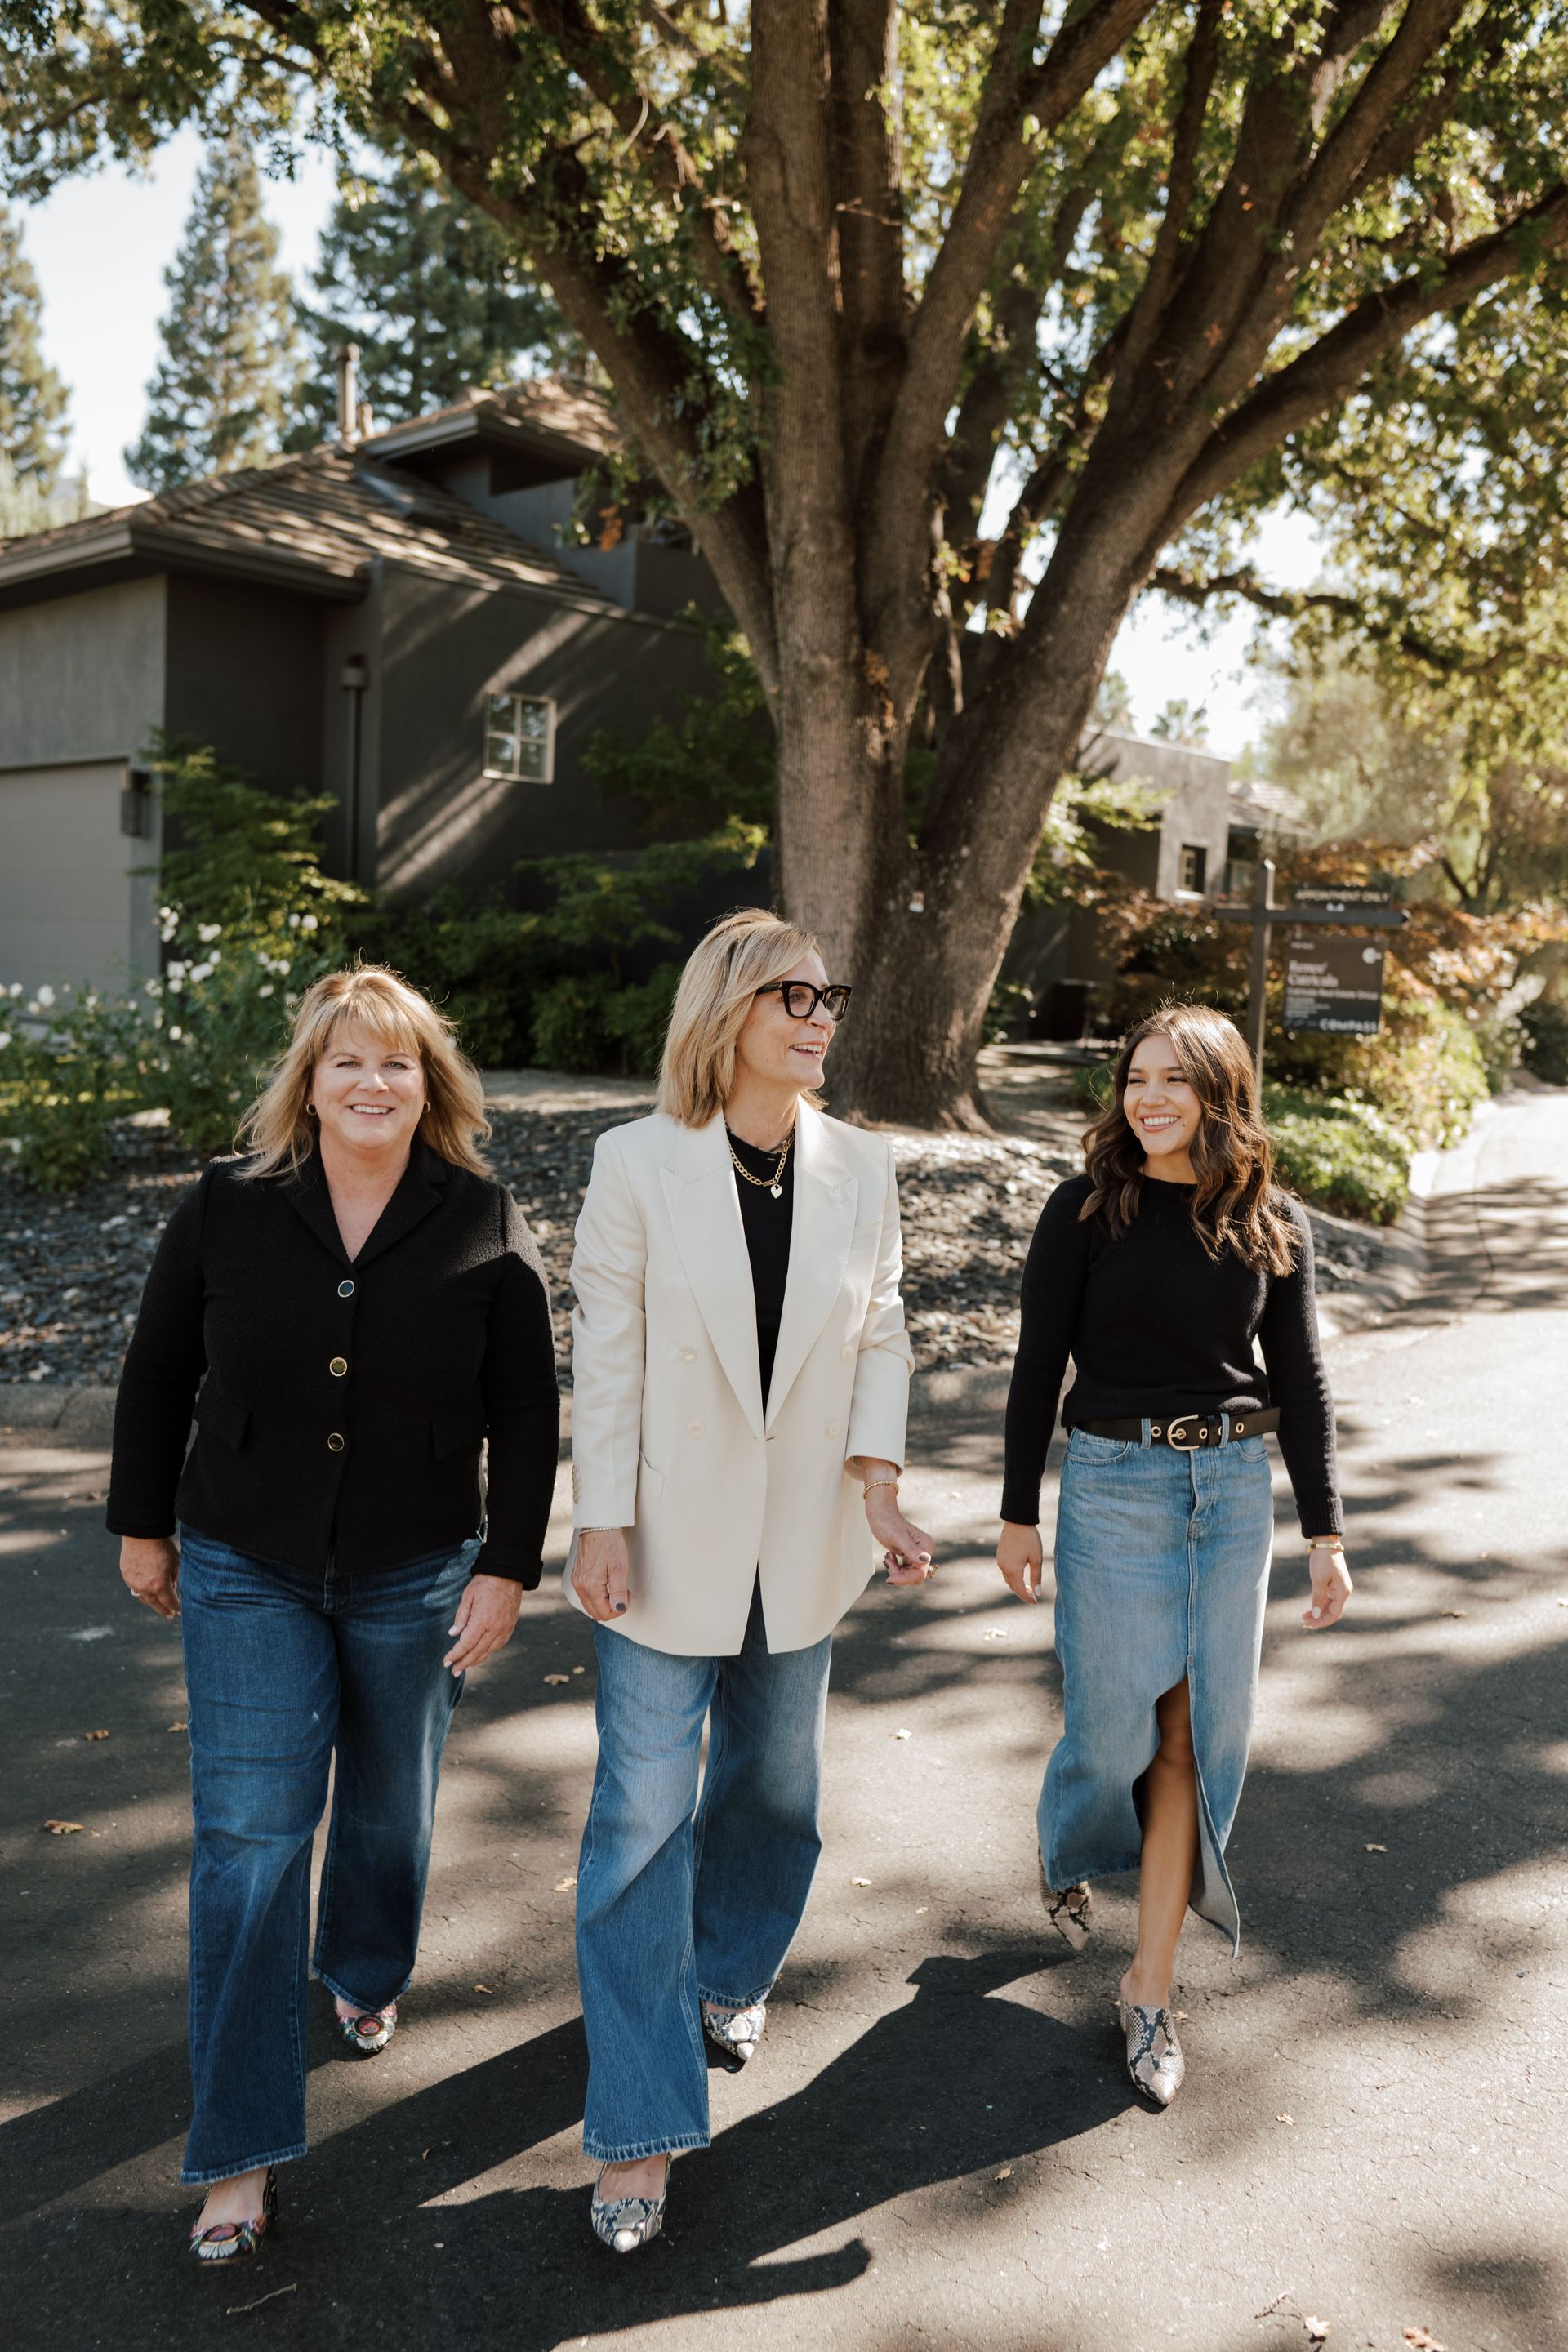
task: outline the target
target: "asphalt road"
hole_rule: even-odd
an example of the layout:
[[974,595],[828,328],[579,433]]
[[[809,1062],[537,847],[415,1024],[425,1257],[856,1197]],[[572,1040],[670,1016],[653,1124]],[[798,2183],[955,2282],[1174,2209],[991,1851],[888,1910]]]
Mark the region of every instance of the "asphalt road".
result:
[[591,1644],[549,1589],[530,1602],[512,1649],[469,1685],[448,1752],[421,1972],[392,2049],[368,2064],[342,2058],[317,2013],[310,2158],[283,2174],[284,2230],[241,2274],[200,2275],[183,2263],[184,1740],[178,1638],[121,1598],[100,1512],[107,1455],[56,1434],[0,1440],[0,1569],[6,1595],[0,1797],[0,2291],[10,2352],[258,2345],[310,2352],[432,2352],[451,2346],[747,2352],[751,2347],[1005,2347],[1033,2352],[1270,2352],[1326,2337],[1331,2349],[1555,2352],[1568,2342],[1564,2045],[1568,2010],[1568,1566],[1563,1495],[1568,1371],[1568,1098],[1537,1094],[1499,1108],[1432,1207],[1437,1280],[1418,1306],[1332,1346],[1359,1595],[1346,1627],[1315,1639],[1296,1629],[1305,1580],[1284,1503],[1254,1761],[1232,1853],[1248,1937],[1239,1962],[1195,1922],[1183,1949],[1189,2085],[1168,2116],[1143,2113],[1123,2084],[1107,2003],[1132,1926],[1131,1888],[1110,1883],[1094,1944],[1076,1958],[1046,1934],[1034,1891],[1032,1806],[1058,1714],[1049,1615],[1008,1603],[987,1559],[996,1483],[999,1381],[948,1375],[927,1390],[918,1421],[914,1509],[942,1534],[944,1572],[920,1598],[877,1591],[849,1619],[835,1666],[826,1853],[813,1906],[749,2073],[713,2077],[717,2147],[677,2166],[668,2237],[621,2263],[588,2238],[570,1883],[593,1758]]

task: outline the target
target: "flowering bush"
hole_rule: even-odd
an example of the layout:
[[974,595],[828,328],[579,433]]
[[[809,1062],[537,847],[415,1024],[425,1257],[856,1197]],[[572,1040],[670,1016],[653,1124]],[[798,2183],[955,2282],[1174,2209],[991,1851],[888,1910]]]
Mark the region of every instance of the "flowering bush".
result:
[[101,998],[96,992],[43,987],[29,1000],[16,982],[0,993],[0,1128],[24,1179],[42,1191],[74,1191],[100,1173],[108,1159],[110,1121],[142,1105],[156,1046],[135,1004]]

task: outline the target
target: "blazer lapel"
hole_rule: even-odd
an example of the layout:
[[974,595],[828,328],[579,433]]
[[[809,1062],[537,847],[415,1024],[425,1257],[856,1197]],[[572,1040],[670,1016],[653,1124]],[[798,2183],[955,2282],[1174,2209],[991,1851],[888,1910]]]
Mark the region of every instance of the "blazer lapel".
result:
[[[385,1252],[439,1205],[447,1164],[416,1136],[405,1171],[395,1192],[353,1263],[361,1266]],[[284,1190],[291,1206],[338,1263],[348,1264],[318,1150]]]
[[681,1129],[659,1173],[682,1265],[721,1363],[755,1434],[763,1435],[763,1424],[754,1295],[748,1251],[731,1171],[722,1117],[703,1129]]
[[796,1158],[790,1258],[780,1331],[769,1393],[767,1423],[771,1426],[826,1319],[844,1279],[857,1214],[859,1180],[850,1174],[833,1146],[831,1132],[821,1116],[802,1101],[797,1111]]

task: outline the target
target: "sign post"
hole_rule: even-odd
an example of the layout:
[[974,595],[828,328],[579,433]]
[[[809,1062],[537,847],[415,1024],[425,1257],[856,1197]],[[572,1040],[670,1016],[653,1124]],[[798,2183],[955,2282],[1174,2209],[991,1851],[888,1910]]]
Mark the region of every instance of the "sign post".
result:
[[1361,887],[1302,888],[1286,908],[1276,905],[1273,893],[1276,868],[1271,859],[1258,858],[1251,903],[1242,906],[1215,905],[1212,910],[1218,919],[1250,922],[1249,993],[1246,1030],[1260,1094],[1263,1080],[1267,979],[1271,925],[1285,924],[1297,935],[1288,949],[1286,1027],[1337,1034],[1374,1034],[1380,1024],[1383,950],[1357,940],[1313,938],[1317,926],[1397,929],[1409,921],[1407,910],[1390,906],[1385,893]]

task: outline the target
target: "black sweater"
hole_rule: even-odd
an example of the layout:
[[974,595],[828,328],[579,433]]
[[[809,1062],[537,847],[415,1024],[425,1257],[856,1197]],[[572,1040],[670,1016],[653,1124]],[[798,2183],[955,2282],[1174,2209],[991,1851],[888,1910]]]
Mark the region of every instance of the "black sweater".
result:
[[747,1182],[738,1172],[734,1177],[752,1271],[756,1316],[763,1404],[766,1409],[782,1318],[791,1251],[795,1150],[792,1146],[780,1176],[781,1198],[773,1200],[770,1183],[778,1166],[778,1151],[762,1151],[726,1130],[732,1150],[752,1174],[769,1180],[765,1186]]
[[[354,1261],[345,1256],[319,1156],[295,1178],[242,1181],[239,1162],[214,1163],[179,1203],[160,1240],[119,1388],[107,1527],[122,1537],[168,1537],[178,1520],[238,1549],[292,1568],[372,1572],[459,1545],[479,1528],[487,1507],[480,1478],[481,1444],[489,1433],[488,1527],[478,1570],[537,1585],[558,1454],[558,1393],[543,1267],[527,1225],[506,1187],[450,1164],[417,1139],[401,1182]],[[198,1435],[186,1456],[194,1408]]]
[[[1300,1237],[1296,1269],[1283,1277],[1252,1272],[1228,1251],[1211,1261],[1188,1216],[1191,1186],[1145,1178],[1138,1213],[1125,1234],[1113,1240],[1100,1218],[1080,1223],[1079,1213],[1092,1187],[1086,1174],[1061,1183],[1047,1201],[1032,1240],[1023,1278],[1021,1331],[1006,1412],[1004,1519],[1028,1526],[1037,1521],[1040,1484],[1069,1353],[1077,1373],[1061,1412],[1066,1428],[1101,1419],[1166,1418],[1189,1409],[1235,1412],[1279,1406],[1279,1440],[1305,1535],[1341,1531],[1332,1410],[1318,1343],[1310,1226],[1295,1202],[1282,1202]],[[1261,1345],[1266,1373],[1256,1362],[1254,1341]]]

